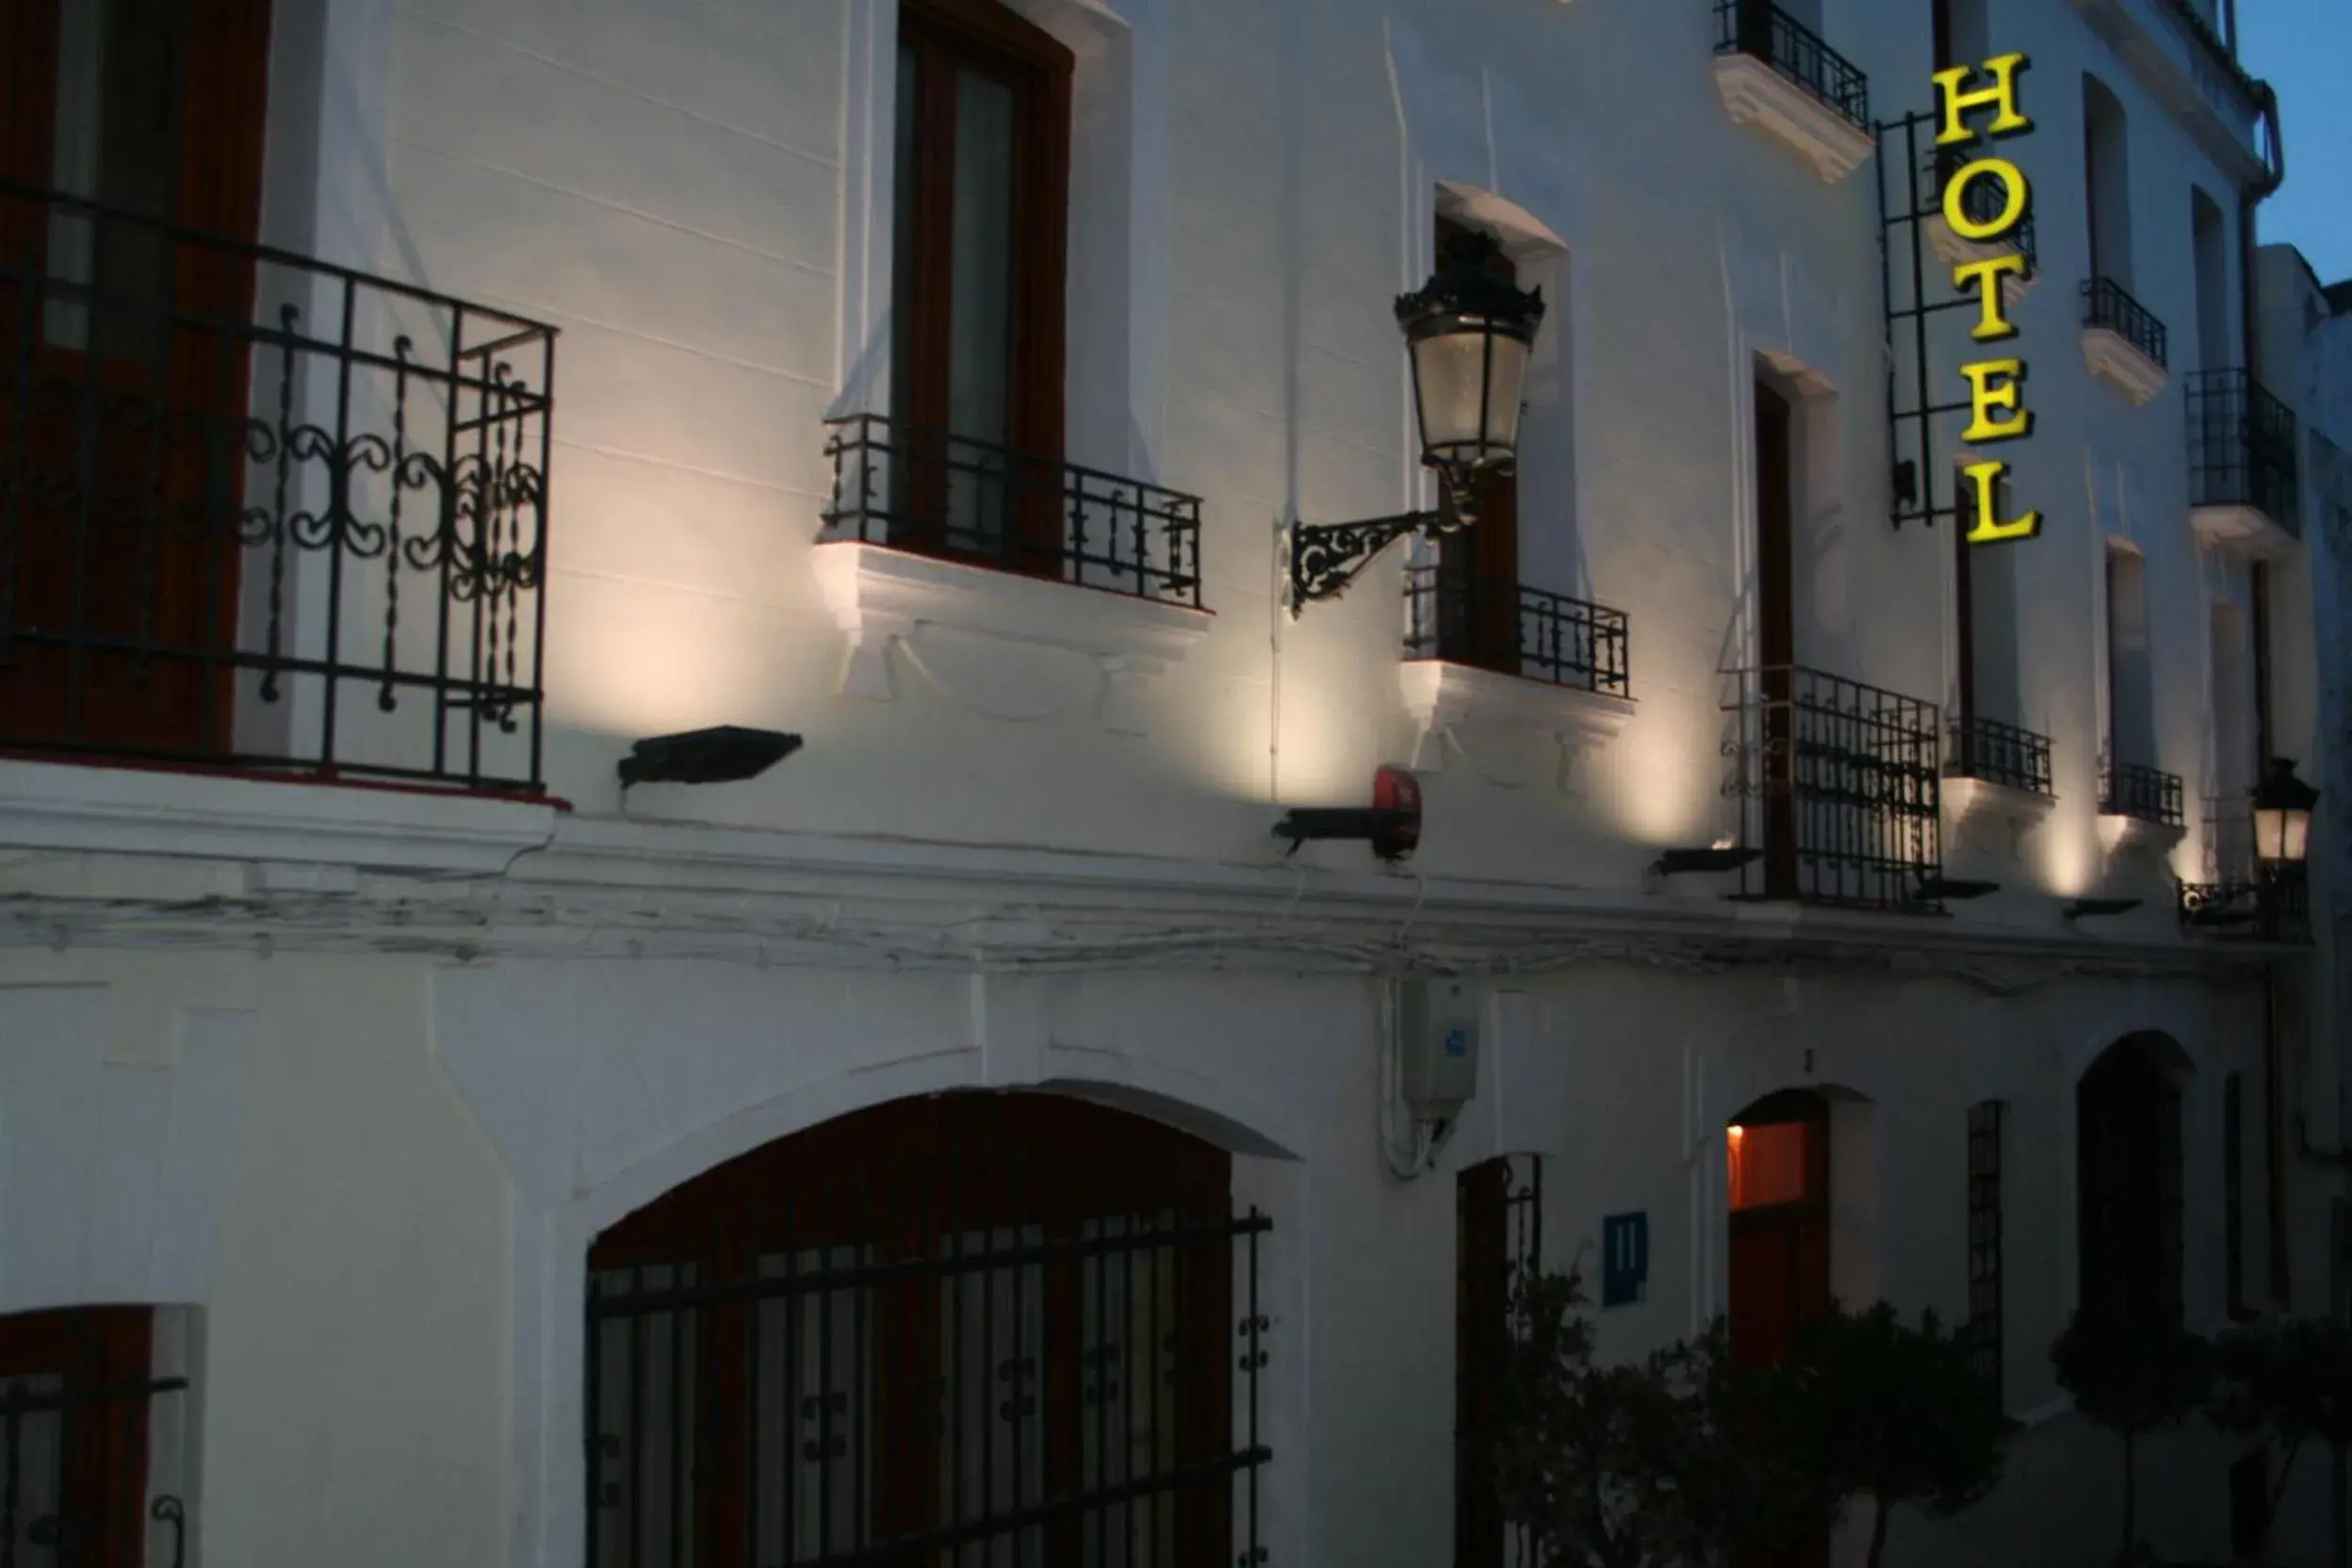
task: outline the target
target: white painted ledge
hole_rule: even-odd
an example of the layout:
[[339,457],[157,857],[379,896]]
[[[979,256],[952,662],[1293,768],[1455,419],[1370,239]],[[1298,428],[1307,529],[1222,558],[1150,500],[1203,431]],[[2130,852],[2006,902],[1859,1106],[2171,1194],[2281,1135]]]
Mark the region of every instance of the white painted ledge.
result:
[[1775,71],[1769,63],[1743,53],[1725,53],[1715,56],[1715,81],[1726,111],[1735,123],[1752,122],[1778,138],[1812,162],[1823,182],[1835,185],[1848,176],[1873,152],[1876,139]]
[[[1924,220],[1925,234],[1931,250],[1951,268],[1993,260],[2002,256],[2022,253],[2021,247],[2012,240],[1972,241],[1960,237],[1941,215],[1935,215]],[[2005,304],[2014,309],[2031,290],[2038,276],[2029,257],[2027,272],[2002,275],[2001,286]]]
[[1400,692],[1417,731],[1413,764],[1416,772],[1443,773],[1450,749],[1490,782],[1514,788],[1532,782],[1546,763],[1551,765],[1555,786],[1567,789],[1579,760],[1613,738],[1638,710],[1634,701],[1439,660],[1413,660],[1399,666]]
[[2258,508],[2242,504],[2194,506],[2190,514],[2197,537],[2204,547],[2253,560],[2271,561],[2291,556],[2299,547],[2299,539]]
[[1967,776],[1946,776],[1940,782],[1940,798],[1947,815],[1954,826],[1975,821],[2002,821],[2020,830],[2035,825],[2047,817],[2056,805],[2056,797]]
[[2110,853],[2145,848],[2167,853],[2180,842],[2185,835],[2185,825],[2167,825],[2142,818],[2116,813],[2102,812],[2098,819],[2100,840]]
[[255,875],[272,886],[332,890],[345,885],[344,873],[370,871],[429,876],[494,874],[504,872],[518,854],[546,845],[554,835],[558,811],[552,804],[482,796],[90,765],[0,760],[0,846],[53,852],[90,852],[255,862]]
[[2136,405],[2145,405],[2159,394],[2168,383],[2168,371],[2123,335],[2106,327],[2085,326],[2082,333],[2082,345],[2087,369],[2095,377],[2108,381],[2125,394]]
[[812,565],[827,609],[847,642],[836,689],[843,695],[890,701],[898,693],[889,651],[897,645],[904,660],[950,696],[981,712],[1010,720],[1039,720],[1089,703],[1105,729],[1133,736],[1147,732],[1137,698],[1143,686],[1176,663],[1207,633],[1212,618],[1206,612],[1064,582],[1037,579],[857,541],[837,541],[815,546]]

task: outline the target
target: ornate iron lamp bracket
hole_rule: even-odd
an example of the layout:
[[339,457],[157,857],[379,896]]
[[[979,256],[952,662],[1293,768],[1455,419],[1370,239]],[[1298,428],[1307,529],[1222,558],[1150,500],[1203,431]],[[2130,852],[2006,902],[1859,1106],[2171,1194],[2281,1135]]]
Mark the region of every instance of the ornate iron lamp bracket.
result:
[[1289,608],[1296,619],[1307,602],[1339,597],[1358,574],[1396,540],[1417,531],[1433,535],[1440,531],[1440,512],[1418,512],[1380,518],[1331,525],[1294,524],[1290,531],[1289,568]]

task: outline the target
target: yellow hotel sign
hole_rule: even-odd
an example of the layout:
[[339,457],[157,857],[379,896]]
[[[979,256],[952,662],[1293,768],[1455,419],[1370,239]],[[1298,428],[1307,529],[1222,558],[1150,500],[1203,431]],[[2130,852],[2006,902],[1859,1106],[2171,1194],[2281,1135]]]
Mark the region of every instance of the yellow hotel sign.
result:
[[[1957,67],[1935,74],[1939,111],[1938,147],[1990,140],[2032,130],[2032,122],[2017,106],[2017,76],[2029,61],[2021,53],[1989,58],[1980,67]],[[1984,154],[1957,168],[1942,193],[1942,216],[1955,236],[1974,243],[2000,240],[2015,231],[2030,208],[2030,188],[2024,173],[2007,158]],[[1970,421],[1961,437],[1975,448],[2029,436],[2034,416],[2023,404],[2024,360],[2012,357],[1976,361],[1960,367],[1969,390]],[[2004,311],[2003,278],[2027,273],[2026,257],[2015,252],[1953,267],[1954,287],[1977,290],[1982,314],[1970,335],[1978,342],[1997,342],[2017,335]],[[1966,538],[1972,545],[2033,538],[2042,524],[2038,511],[2002,521],[1995,514],[1999,483],[2009,470],[2004,461],[1992,459],[1967,464],[1962,469],[1972,491],[1974,525]],[[1983,181],[2000,191],[2000,206],[1984,218],[1972,216],[1968,196]],[[1981,129],[1971,127],[1968,116],[1984,109],[1992,113]]]

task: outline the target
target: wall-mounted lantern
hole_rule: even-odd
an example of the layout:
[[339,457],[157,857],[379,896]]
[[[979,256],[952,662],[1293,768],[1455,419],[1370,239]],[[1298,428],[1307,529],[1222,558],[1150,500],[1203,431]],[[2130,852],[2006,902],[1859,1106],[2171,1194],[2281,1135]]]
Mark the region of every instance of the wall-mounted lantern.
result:
[[2270,774],[2251,794],[2257,856],[2267,869],[2301,864],[2306,858],[2311,816],[2320,793],[2296,776],[2293,760],[2272,759]]
[[1421,291],[1398,297],[1395,309],[1409,350],[1423,465],[1438,470],[1440,493],[1439,510],[1335,525],[1294,525],[1291,533],[1289,598],[1294,618],[1309,600],[1336,597],[1378,553],[1405,533],[1443,534],[1476,524],[1480,495],[1489,478],[1513,471],[1526,379],[1533,340],[1546,309],[1540,289],[1523,290],[1494,269],[1501,248],[1492,236],[1475,232],[1446,258]]

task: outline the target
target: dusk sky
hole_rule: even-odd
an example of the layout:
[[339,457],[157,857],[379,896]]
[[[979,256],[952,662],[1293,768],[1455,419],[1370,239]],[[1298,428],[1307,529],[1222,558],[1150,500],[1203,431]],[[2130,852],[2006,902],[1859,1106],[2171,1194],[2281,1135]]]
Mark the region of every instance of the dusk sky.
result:
[[2261,207],[2258,232],[2262,242],[2284,241],[2298,245],[2324,284],[2352,279],[2352,0],[2238,0],[2242,62],[2254,74],[2271,81],[2280,95],[2288,178],[2280,192]]

